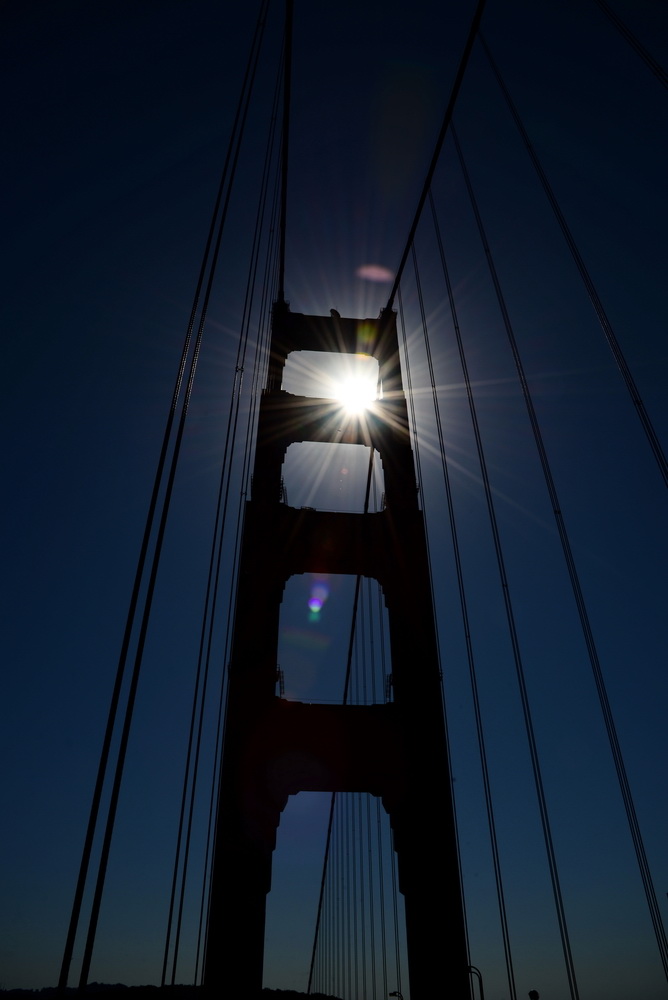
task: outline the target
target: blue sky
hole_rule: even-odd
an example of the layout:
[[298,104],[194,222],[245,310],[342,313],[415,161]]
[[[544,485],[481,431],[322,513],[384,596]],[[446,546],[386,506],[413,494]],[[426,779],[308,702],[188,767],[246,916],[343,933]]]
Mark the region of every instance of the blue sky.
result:
[[[6,988],[52,986],[57,978],[95,772],[146,509],[205,235],[252,32],[254,11],[202,0],[125,5],[27,2],[6,7],[0,64],[6,95],[2,325],[5,348],[3,538],[3,790],[0,981]],[[666,493],[613,359],[479,47],[475,49],[455,117],[536,406],[578,567],[664,919],[668,877],[666,800]],[[582,996],[597,1000],[666,994],[576,614],[526,413],[451,142],[446,141],[434,188],[495,496]],[[474,5],[423,3],[296,5],[286,292],[294,311],[376,316],[389,287],[357,277],[364,264],[397,268]],[[659,435],[666,441],[666,93],[591,1],[488,0],[484,30],[583,254]],[[169,878],[201,604],[258,182],[279,48],[281,11],[272,13],[197,380],[147,650],[92,978],[143,984],[159,977]],[[567,997],[504,615],[468,409],[433,232],[425,222],[416,240],[459,531],[508,894],[519,995],[537,987],[548,1000]],[[487,998],[506,997],[462,629],[414,279],[408,271],[403,287],[441,643],[473,960],[485,973]],[[275,886],[267,956],[266,985],[305,988],[301,917],[309,945],[316,867],[306,863],[322,833],[324,802],[305,797],[289,805],[276,858]],[[308,618],[306,580],[286,592],[282,641],[288,693],[303,662],[319,684],[341,669],[350,588],[334,586],[316,627]],[[660,4],[609,0],[658,61],[668,62],[668,21]],[[297,458],[286,469],[287,494],[309,504]],[[282,890],[291,900],[290,943],[278,939]],[[316,505],[336,507],[342,480],[338,469]],[[221,675],[222,645],[218,635],[214,674]]]

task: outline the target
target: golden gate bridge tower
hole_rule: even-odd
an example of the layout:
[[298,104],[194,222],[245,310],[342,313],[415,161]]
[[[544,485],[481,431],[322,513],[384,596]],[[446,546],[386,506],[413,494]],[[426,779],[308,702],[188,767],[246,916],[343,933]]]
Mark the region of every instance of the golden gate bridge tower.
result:
[[[286,0],[279,293],[273,311],[267,382],[260,401],[251,499],[246,504],[239,573],[206,946],[205,986],[260,989],[262,982],[266,898],[271,886],[271,862],[281,813],[291,795],[301,791],[366,792],[379,797],[389,815],[405,907],[407,952],[412,1000],[427,1000],[444,973],[455,997],[470,997],[470,976],[426,536],[411,445],[393,297],[377,319],[343,317],[333,308],[329,317],[292,313],[284,296],[293,0]],[[289,703],[276,696],[280,605],[288,578],[302,573],[355,575],[378,582],[388,612],[393,700],[377,705],[347,705],[347,681],[341,706]],[[282,502],[282,466],[289,445],[303,441],[365,445],[371,454],[364,512],[344,513],[293,509]],[[339,403],[293,395],[281,387],[288,355],[301,351],[372,356],[378,365],[378,397],[359,415],[338,416]],[[485,5],[478,3],[433,158],[434,169]],[[368,501],[374,452],[379,455],[384,477],[384,509],[370,514]],[[414,223],[416,228],[431,182],[428,175]],[[256,606],[263,608],[263,628],[257,629]],[[399,273],[407,259],[411,233]]]
[[[398,863],[400,889],[404,896],[411,996],[416,1000],[433,995],[434,984],[444,977],[452,984],[452,996],[469,997],[469,976],[437,650],[423,517],[419,508],[406,402],[402,384],[395,314],[387,309],[376,319],[308,316],[292,312],[283,300],[274,306],[268,380],[261,398],[251,499],[246,506],[229,685],[204,984],[237,990],[261,988],[266,897],[271,885],[271,865],[278,824],[289,795],[302,791],[367,792],[380,797],[390,817]],[[300,573],[346,574],[375,579],[381,586],[389,617],[393,701],[376,705],[319,705],[285,701],[276,696],[279,614],[286,579]],[[346,513],[293,509],[282,502],[282,462],[289,444],[302,441],[359,444],[379,453],[386,487],[383,511]],[[337,402],[296,396],[281,390],[282,372],[289,353],[302,350],[358,354],[362,349],[379,362],[379,397],[362,415],[341,418]],[[263,625],[258,629],[257,606],[262,607]]]

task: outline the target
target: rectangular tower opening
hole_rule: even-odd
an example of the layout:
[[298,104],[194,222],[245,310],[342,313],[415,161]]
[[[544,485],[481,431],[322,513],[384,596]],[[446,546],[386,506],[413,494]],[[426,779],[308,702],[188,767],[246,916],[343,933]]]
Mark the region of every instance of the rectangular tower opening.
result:
[[[308,574],[293,575],[286,583],[280,614],[278,652],[278,664],[280,673],[278,694],[290,700],[309,702],[341,704],[346,682],[347,664],[357,577],[331,574]],[[388,676],[390,656],[388,614],[377,581],[362,576],[360,583],[348,692],[348,704],[380,704],[391,699],[391,688]]]
[[315,351],[294,351],[289,354],[284,368],[282,388],[286,392],[307,397],[340,400],[345,407],[354,399],[362,402],[378,399],[379,365],[375,358],[365,354],[346,354]]
[[[341,997],[384,996],[386,992],[401,987],[408,998],[403,895],[399,893],[389,819],[378,798],[365,793],[336,793],[330,846],[311,992]],[[290,797],[281,818],[273,860],[272,887],[267,899],[263,986],[267,988],[306,991],[312,956],[332,793],[301,792]],[[387,988],[384,993],[383,975],[387,976]]]
[[[353,444],[336,444],[308,441],[290,444],[285,455],[282,475],[287,502],[294,507],[309,507],[321,510],[355,513],[364,512],[371,451],[369,447]],[[368,507],[370,512],[382,509],[384,492],[384,478],[379,453],[374,448]]]

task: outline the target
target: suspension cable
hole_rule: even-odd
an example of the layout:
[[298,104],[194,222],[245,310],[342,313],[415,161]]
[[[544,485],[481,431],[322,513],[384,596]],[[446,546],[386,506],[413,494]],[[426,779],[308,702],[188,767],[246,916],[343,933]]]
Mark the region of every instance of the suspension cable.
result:
[[[379,899],[382,967],[382,996],[386,998],[388,994],[387,983],[387,942],[385,912],[385,878],[383,861],[381,815],[381,804],[379,798],[376,798],[376,817]],[[376,588],[379,628],[379,665],[381,684],[384,684],[386,671],[384,624],[382,614],[383,600],[381,587],[378,583]]]
[[664,87],[668,88],[668,74],[664,69],[642,44],[621,19],[614,13],[605,0],[595,0],[598,6],[641,58],[650,70],[663,85]]
[[390,858],[391,864],[392,906],[395,958],[396,978],[397,992],[401,995],[402,985],[402,972],[400,946],[398,906],[398,883],[396,849],[394,843],[394,834],[392,830],[390,831],[391,847],[391,854]]
[[147,588],[130,684],[108,812],[81,971],[79,987],[83,989],[87,982],[96,933],[120,791],[140,672],[160,560],[183,436],[202,342],[208,307],[239,155],[259,57],[260,45],[264,29],[265,0],[260,10],[258,40],[251,53],[252,67],[233,153],[227,190],[219,221],[216,241],[211,260],[189,372],[188,380],[173,450]]
[[516,368],[553,512],[591,666],[606,731],[611,750],[643,885],[665,973],[668,978],[668,945],[650,869],[645,850],[635,807],[597,650],[559,499],[526,375],[483,223],[455,129],[453,124],[452,134],[490,272],[502,318]]
[[460,61],[435,147],[411,228],[409,232],[386,308],[391,310],[398,290],[406,263],[413,244],[421,216],[438,162],[444,141],[448,130],[476,36],[478,32],[486,0],[478,0],[465,45]]
[[229,492],[234,454],[246,352],[248,343],[251,311],[258,268],[261,236],[268,192],[269,172],[273,152],[278,86],[275,91],[274,103],[262,176],[239,341],[227,422],[221,470],[201,631],[196,681],[178,832],[161,984],[164,986],[182,834],[184,820],[199,679],[204,661],[204,679],[200,699],[199,722],[190,790],[190,796],[171,978],[171,984],[175,984],[189,858],[207,686],[210,670],[213,633],[221,574],[223,546],[226,532]]
[[[317,910],[313,944],[312,948],[307,988],[307,994],[311,992],[321,919],[321,915],[324,896],[324,887],[331,843],[331,831],[337,794],[333,792],[331,797],[329,823],[326,836],[320,892]],[[351,619],[342,702],[343,706],[348,703],[359,600],[362,576],[358,574],[356,579]],[[371,443],[365,491],[364,514],[368,513],[373,470],[373,461],[374,449]]]
[[[256,342],[255,347],[250,394],[251,403],[247,418],[236,522],[237,527],[231,565],[229,595],[225,631],[225,645],[223,655],[224,671],[220,687],[214,759],[217,763],[212,778],[207,827],[204,870],[202,880],[198,937],[194,979],[196,983],[202,953],[202,969],[205,962],[207,941],[201,946],[206,909],[210,904],[211,885],[210,875],[215,844],[215,817],[218,810],[219,788],[218,777],[220,768],[221,750],[227,713],[226,684],[233,623],[236,607],[236,582],[238,578],[243,524],[243,507],[248,495],[251,476],[251,466],[253,431],[256,422],[257,406],[269,351],[269,305],[275,280],[277,252],[275,242],[276,222],[279,210],[280,169],[275,179],[265,263]],[[276,111],[273,112],[272,132],[276,125]]]
[[239,130],[245,94],[252,86],[251,67],[257,64],[268,0],[264,0],[256,24],[241,91],[216,198],[195,291],[171,403],[166,423],[133,586],[100,758],[80,867],[59,979],[59,989],[66,989],[68,980],[95,835],[97,828],[101,799],[105,781],[131,639],[138,608],[140,591],[144,577],[146,562],[156,514],[174,422],[176,416],[200,298],[204,283],[223,194],[227,181],[235,138]]
[[[489,835],[502,936],[506,973],[511,1000],[517,997],[504,888],[485,739],[468,607],[459,539],[451,484],[431,349],[425,321],[424,327],[425,343],[445,491],[460,607],[466,650],[480,760]],[[429,200],[453,324],[459,330],[459,323],[449,271],[446,260],[432,193],[430,190]]]
[[[532,717],[509,583],[498,525],[493,494],[489,477],[472,386],[460,331],[457,326],[455,333],[460,361],[464,379],[489,518],[514,661],[539,811],[567,975],[572,1000],[576,1000],[579,996],[556,860]],[[453,139],[457,147],[456,133],[452,128]]]
[[279,260],[278,302],[285,303],[285,250],[287,215],[287,196],[289,153],[289,135],[291,87],[292,37],[293,16],[294,0],[286,0],[285,11],[284,102],[282,146],[282,171]]
[[497,81],[545,192],[570,251],[614,358],[628,390],[665,483],[668,487],[668,462],[662,448],[661,443],[645,407],[624,355],[589,272],[574,240],[558,202],[499,70],[481,33],[480,40]]

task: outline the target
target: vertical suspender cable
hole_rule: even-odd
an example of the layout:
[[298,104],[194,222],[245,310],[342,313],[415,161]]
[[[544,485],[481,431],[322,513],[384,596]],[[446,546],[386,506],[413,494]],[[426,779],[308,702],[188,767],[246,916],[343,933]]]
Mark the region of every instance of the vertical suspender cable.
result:
[[[325,845],[320,891],[309,971],[307,989],[307,994],[311,992],[320,929],[326,877],[331,843],[331,834],[337,793],[333,792],[331,798],[329,819]],[[344,706],[348,703],[352,669],[352,663],[359,601],[362,577],[358,575],[356,579],[348,646],[342,703]],[[365,492],[364,514],[368,513],[373,471],[373,447],[371,447]]]
[[396,986],[398,993],[401,994],[402,986],[402,975],[399,933],[398,896],[398,879],[396,855],[393,832],[392,830],[390,834],[391,844],[391,854],[390,858],[391,868],[392,900],[392,908],[395,952]]
[[611,351],[628,390],[666,486],[668,486],[668,462],[662,448],[660,441],[645,407],[635,382],[598,293],[572,235],[545,173],[490,51],[481,33],[480,39],[492,69],[545,192],[578,270]]
[[289,134],[291,87],[292,35],[294,0],[286,0],[285,13],[284,102],[282,148],[282,173],[279,257],[278,302],[285,302],[285,250],[287,211],[287,195],[289,152]]
[[210,666],[213,633],[220,579],[223,545],[226,530],[229,493],[244,370],[249,333],[250,319],[255,292],[262,230],[266,206],[275,127],[275,108],[278,92],[277,85],[264,163],[244,306],[236,361],[234,382],[230,400],[222,462],[200,639],[196,681],[192,712],[176,849],[161,982],[164,986],[176,887],[176,881],[179,863],[194,734],[194,726],[200,674],[204,663],[204,675],[200,700],[199,721],[192,774],[178,913],[173,955],[171,983],[175,983],[188,865],[203,724],[203,717]]
[[92,802],[73,905],[59,978],[59,989],[65,989],[67,985],[97,824],[122,687],[129,650],[155,517],[184,376],[191,345],[196,315],[208,265],[220,207],[227,180],[235,137],[239,128],[246,93],[248,89],[253,65],[257,65],[257,57],[264,27],[268,0],[263,0],[257,20],[244,79],[212,216],[195,292],[171,404],[166,424],[139,556],[121,649]]
[[[93,951],[115,820],[136,695],[162,548],[179,458],[209,304],[229,204],[259,57],[259,41],[253,53],[254,60],[233,155],[226,195],[222,209],[199,321],[182,409],[175,440],[162,508],[137,644],[125,715],[102,847],[79,983],[81,989],[86,985]],[[261,40],[266,10],[266,0],[259,14]]]
[[[485,740],[477,678],[460,547],[448,464],[428,333],[425,325],[425,341],[443,476],[459,598],[470,679],[488,825],[500,920],[508,984],[511,1000],[516,1000],[516,990],[504,889]],[[429,199],[453,325],[458,331],[459,323],[449,271],[447,265],[432,193],[430,192]]]
[[[459,877],[460,899],[462,911],[464,937],[467,955],[470,962],[468,924],[462,878],[461,854],[457,818],[457,805],[454,793],[454,784],[451,766],[451,752],[447,714],[446,710],[438,624],[435,608],[432,606],[440,682],[440,688],[444,729],[450,800],[452,809],[454,837]],[[406,371],[406,380],[411,416],[411,425],[414,437],[415,462],[418,478],[418,486],[424,514],[424,523],[430,591],[433,596],[433,575],[421,467],[421,459],[417,429],[417,422],[409,355],[401,288],[399,288],[399,313],[404,355],[403,359]],[[414,243],[411,248],[422,326],[426,332],[426,317]]]
[[[579,993],[570,943],[547,806],[521,652],[497,519],[494,501],[482,440],[472,386],[460,331],[456,327],[455,334],[467,395],[495,551],[517,679],[534,780],[554,899],[571,998],[577,1000]],[[452,132],[456,143],[454,128]]]
[[587,650],[620,788],[648,906],[665,974],[668,978],[668,945],[656,894],[636,812],[595,642],[555,484],[523,365],[470,178],[453,124],[452,134],[478,228],[517,372],[552,507]]
[[[268,307],[276,262],[275,233],[278,204],[279,178],[275,182],[266,255],[251,387],[251,405],[247,420],[240,493],[236,521],[237,527],[233,557],[231,561],[230,590],[225,632],[226,636],[223,658],[224,670],[221,682],[216,733],[216,744],[212,758],[219,763],[212,778],[205,852],[205,868],[202,879],[198,939],[194,980],[196,984],[200,965],[200,956],[202,952],[202,969],[205,963],[206,944],[202,950],[201,943],[205,912],[210,899],[210,886],[209,877],[214,846],[214,818],[218,811],[217,796],[220,749],[225,728],[227,667],[236,602],[235,582],[238,574],[241,539],[243,528],[243,507],[250,480],[252,431],[256,414],[262,374],[268,352]],[[272,122],[272,133],[275,126],[275,110]]]

